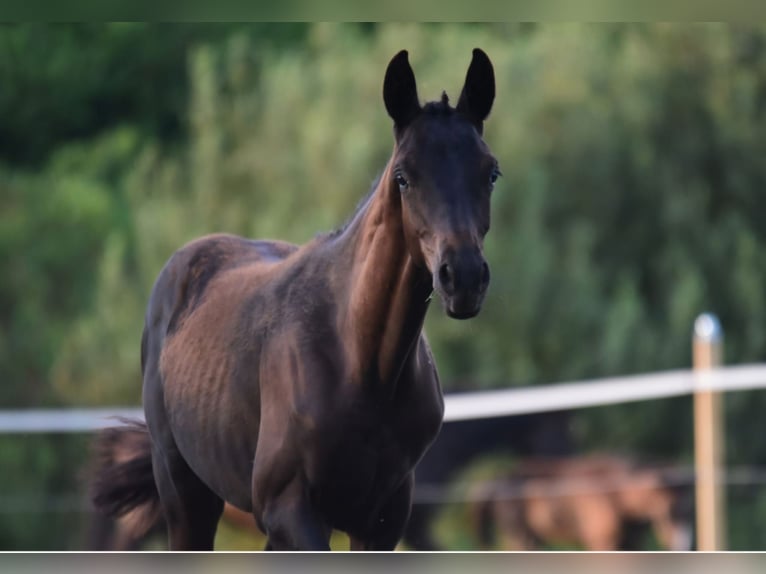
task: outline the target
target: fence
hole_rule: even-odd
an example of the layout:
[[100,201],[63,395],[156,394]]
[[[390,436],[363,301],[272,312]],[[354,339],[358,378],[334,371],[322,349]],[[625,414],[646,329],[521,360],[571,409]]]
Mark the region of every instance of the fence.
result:
[[[708,371],[678,370],[641,375],[612,377],[589,381],[577,381],[512,389],[448,394],[445,398],[445,422],[479,418],[486,418],[573,409],[689,395],[702,390],[721,392],[762,389],[766,387],[766,364],[747,364],[735,366],[718,367]],[[88,432],[120,424],[117,418],[122,417],[143,419],[142,408],[117,408],[0,410],[0,433]]]
[[[688,395],[695,395],[695,471],[697,487],[698,549],[715,550],[725,546],[720,530],[724,517],[720,491],[724,479],[717,470],[722,459],[721,446],[720,393],[766,388],[766,364],[719,366],[721,338],[720,328],[714,316],[702,314],[695,324],[694,355],[696,368],[640,375],[604,378],[590,381],[577,381],[513,389],[451,394],[445,397],[445,422],[573,409]],[[40,433],[91,432],[102,428],[121,424],[119,417],[144,419],[141,408],[100,408],[96,409],[38,409],[22,411],[0,410],[0,433]]]

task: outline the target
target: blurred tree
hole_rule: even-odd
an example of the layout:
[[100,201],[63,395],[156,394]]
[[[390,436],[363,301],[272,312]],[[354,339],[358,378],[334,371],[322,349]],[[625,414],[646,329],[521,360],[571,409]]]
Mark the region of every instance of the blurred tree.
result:
[[84,24],[5,24],[0,27],[0,130],[0,161],[16,164],[40,165],[56,147],[69,140],[92,137],[103,130],[125,123],[131,123],[147,134],[168,142],[175,142],[184,137],[188,88],[186,60],[190,49],[199,43],[220,41],[236,31],[248,34],[262,45],[300,45],[307,24],[193,24],[179,25],[138,23]]

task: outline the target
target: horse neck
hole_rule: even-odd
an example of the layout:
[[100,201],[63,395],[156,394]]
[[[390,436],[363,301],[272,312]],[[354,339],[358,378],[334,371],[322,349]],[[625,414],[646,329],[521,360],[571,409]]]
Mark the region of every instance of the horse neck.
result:
[[416,264],[410,257],[405,240],[400,192],[390,176],[392,167],[390,161],[374,191],[339,239],[349,268],[344,269],[347,299],[339,326],[353,343],[351,357],[352,379],[370,381],[371,375],[373,384],[395,384],[406,360],[420,336],[432,289],[431,275],[425,268]]

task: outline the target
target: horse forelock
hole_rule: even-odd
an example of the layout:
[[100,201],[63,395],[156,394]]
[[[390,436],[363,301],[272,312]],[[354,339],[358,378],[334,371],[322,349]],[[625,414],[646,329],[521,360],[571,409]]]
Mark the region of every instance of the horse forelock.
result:
[[451,115],[455,112],[455,108],[451,107],[449,103],[449,98],[446,91],[443,91],[440,100],[428,102],[423,106],[422,111],[425,114],[435,116],[447,116]]

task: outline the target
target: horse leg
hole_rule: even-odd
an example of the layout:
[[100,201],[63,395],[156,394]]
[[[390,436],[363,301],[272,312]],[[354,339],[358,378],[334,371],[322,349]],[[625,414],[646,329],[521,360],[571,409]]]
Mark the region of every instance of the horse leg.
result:
[[295,478],[276,496],[268,500],[264,508],[263,521],[268,539],[266,550],[330,550],[328,528],[323,522],[319,514],[306,494],[306,490],[302,481]]
[[[272,544],[270,540],[267,539],[267,541],[264,548],[264,551],[274,551],[275,549]],[[332,534],[332,529],[328,527],[324,528],[325,533],[325,537],[328,542]]]
[[153,377],[147,371],[144,389],[144,405],[146,417],[152,440],[152,463],[154,476],[167,527],[170,550],[212,550],[218,522],[223,511],[224,502],[205,485],[190,468],[178,449],[167,419],[162,388],[158,377]]
[[177,450],[153,449],[153,466],[161,503],[167,522],[170,550],[212,550],[218,523],[223,510],[224,502],[207,487],[193,472]]
[[381,508],[369,535],[364,539],[358,537],[350,536],[350,550],[379,551],[390,551],[395,549],[402,537],[409,517],[412,502],[413,476],[411,472]]

